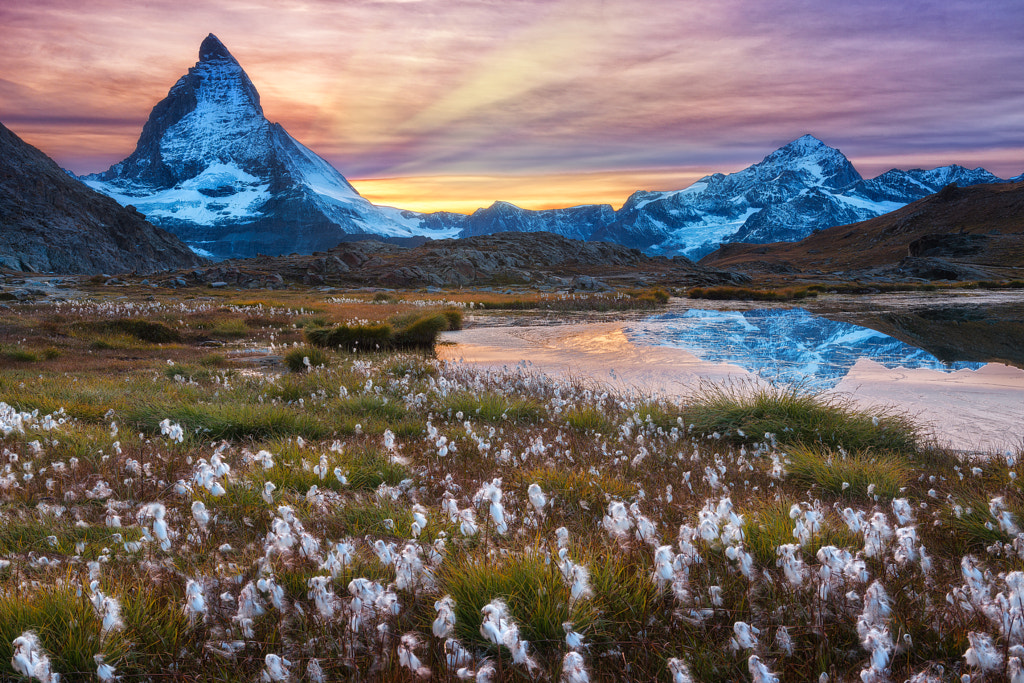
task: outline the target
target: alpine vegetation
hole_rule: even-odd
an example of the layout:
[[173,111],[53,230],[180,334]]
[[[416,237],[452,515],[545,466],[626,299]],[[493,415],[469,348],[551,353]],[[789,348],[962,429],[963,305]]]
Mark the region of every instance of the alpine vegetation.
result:
[[[1021,680],[1024,675],[1024,480],[1020,452],[970,456],[933,447],[909,419],[891,413],[871,415],[788,390],[763,393],[752,408],[739,393],[697,391],[681,404],[578,382],[556,382],[520,367],[491,372],[438,360],[421,350],[324,348],[322,361],[290,373],[279,359],[303,342],[303,330],[328,328],[330,318],[371,326],[363,303],[316,302],[320,310],[250,301],[210,303],[198,299],[128,305],[117,300],[23,306],[15,313],[0,311],[9,337],[64,345],[59,356],[0,373],[0,629],[0,668],[11,680],[440,681],[884,681]],[[129,341],[92,325],[130,315],[176,329],[176,341]],[[211,345],[208,335],[229,317],[245,334]]]

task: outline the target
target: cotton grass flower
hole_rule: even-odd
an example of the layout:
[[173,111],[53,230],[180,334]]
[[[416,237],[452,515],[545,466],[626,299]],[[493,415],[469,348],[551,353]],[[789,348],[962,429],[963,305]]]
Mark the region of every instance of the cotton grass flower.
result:
[[446,595],[434,602],[434,608],[437,614],[437,616],[432,624],[432,631],[435,637],[443,639],[447,638],[453,634],[456,621],[454,610],[455,606],[455,602],[451,596]]
[[414,633],[408,633],[403,635],[400,639],[397,651],[400,666],[408,669],[414,673],[418,678],[429,678],[431,674],[430,669],[424,666],[414,651],[420,646],[421,642],[418,636]]
[[105,663],[103,654],[99,653],[93,656],[93,660],[97,667],[97,678],[102,683],[112,683],[118,680],[115,669],[112,665]]
[[579,652],[571,651],[564,655],[562,664],[561,683],[589,683],[590,679],[589,674],[586,668],[583,656]]
[[752,678],[752,683],[779,683],[780,678],[770,671],[757,655],[751,655],[748,660],[748,669]]
[[36,633],[32,631],[26,631],[12,641],[12,655],[11,664],[15,671],[26,678],[36,678],[42,683],[59,683],[60,675],[52,671],[49,656],[43,648]]
[[267,654],[264,659],[265,665],[261,674],[261,680],[268,683],[288,680],[290,673],[291,662],[287,659],[275,654]]
[[969,666],[979,669],[983,672],[993,672],[1000,671],[1003,667],[1003,655],[990,635],[979,632],[972,631],[967,634],[970,646],[963,656],[965,663]]
[[687,665],[683,660],[676,658],[671,658],[667,661],[667,665],[672,676],[672,683],[694,683],[692,676]]

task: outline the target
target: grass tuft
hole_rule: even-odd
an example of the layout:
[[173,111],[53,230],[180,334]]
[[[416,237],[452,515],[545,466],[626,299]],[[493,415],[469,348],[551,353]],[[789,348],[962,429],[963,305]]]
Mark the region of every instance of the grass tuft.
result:
[[320,348],[312,347],[300,347],[289,351],[284,357],[284,362],[287,368],[292,372],[303,372],[315,368],[328,365],[330,358],[327,353]]
[[911,473],[910,465],[905,458],[896,455],[863,451],[849,453],[816,447],[797,446],[789,450],[788,477],[800,484],[817,487],[837,497],[854,498],[869,501],[876,499],[890,500],[900,495],[901,489],[908,483]]
[[682,419],[699,434],[718,434],[725,440],[735,443],[765,440],[770,434],[782,444],[820,444],[825,447],[851,451],[880,450],[898,453],[916,453],[919,430],[909,419],[895,414],[874,414],[854,409],[848,404],[791,386],[705,386],[687,402],[683,412]]

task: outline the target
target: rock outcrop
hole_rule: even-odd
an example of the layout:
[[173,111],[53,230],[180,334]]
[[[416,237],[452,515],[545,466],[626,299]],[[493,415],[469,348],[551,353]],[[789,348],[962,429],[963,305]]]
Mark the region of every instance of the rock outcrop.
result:
[[309,285],[398,287],[502,286],[526,284],[563,289],[596,290],[622,286],[739,284],[750,280],[745,276],[704,267],[684,258],[649,257],[638,250],[609,243],[579,241],[544,232],[512,232],[461,239],[433,240],[411,248],[375,241],[345,242],[330,250],[312,254],[225,261],[210,267],[179,274],[182,284],[196,282],[224,282],[231,286],[279,288],[291,282]]

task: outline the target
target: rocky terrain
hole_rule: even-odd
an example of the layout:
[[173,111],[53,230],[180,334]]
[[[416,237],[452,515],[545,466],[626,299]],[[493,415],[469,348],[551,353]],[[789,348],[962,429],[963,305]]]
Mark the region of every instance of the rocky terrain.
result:
[[426,287],[532,285],[590,290],[620,286],[741,284],[750,280],[746,276],[702,266],[684,258],[648,257],[638,250],[609,243],[579,241],[548,233],[501,233],[462,239],[433,240],[412,248],[376,241],[345,242],[330,250],[313,254],[225,261],[210,267],[180,272],[167,281],[173,285],[208,283],[217,286],[280,287],[292,282],[310,285],[399,287]]
[[855,224],[821,230],[798,242],[759,245],[732,243],[701,259],[701,264],[718,268],[735,269],[754,275],[806,276],[845,279],[876,279],[972,280],[1024,278],[1024,181],[960,188],[952,183],[939,192],[885,215]]
[[15,271],[79,274],[138,272],[147,273],[202,265],[203,261],[174,236],[149,224],[139,212],[93,190],[69,175],[42,152],[23,141],[4,126],[0,124],[0,266]]

